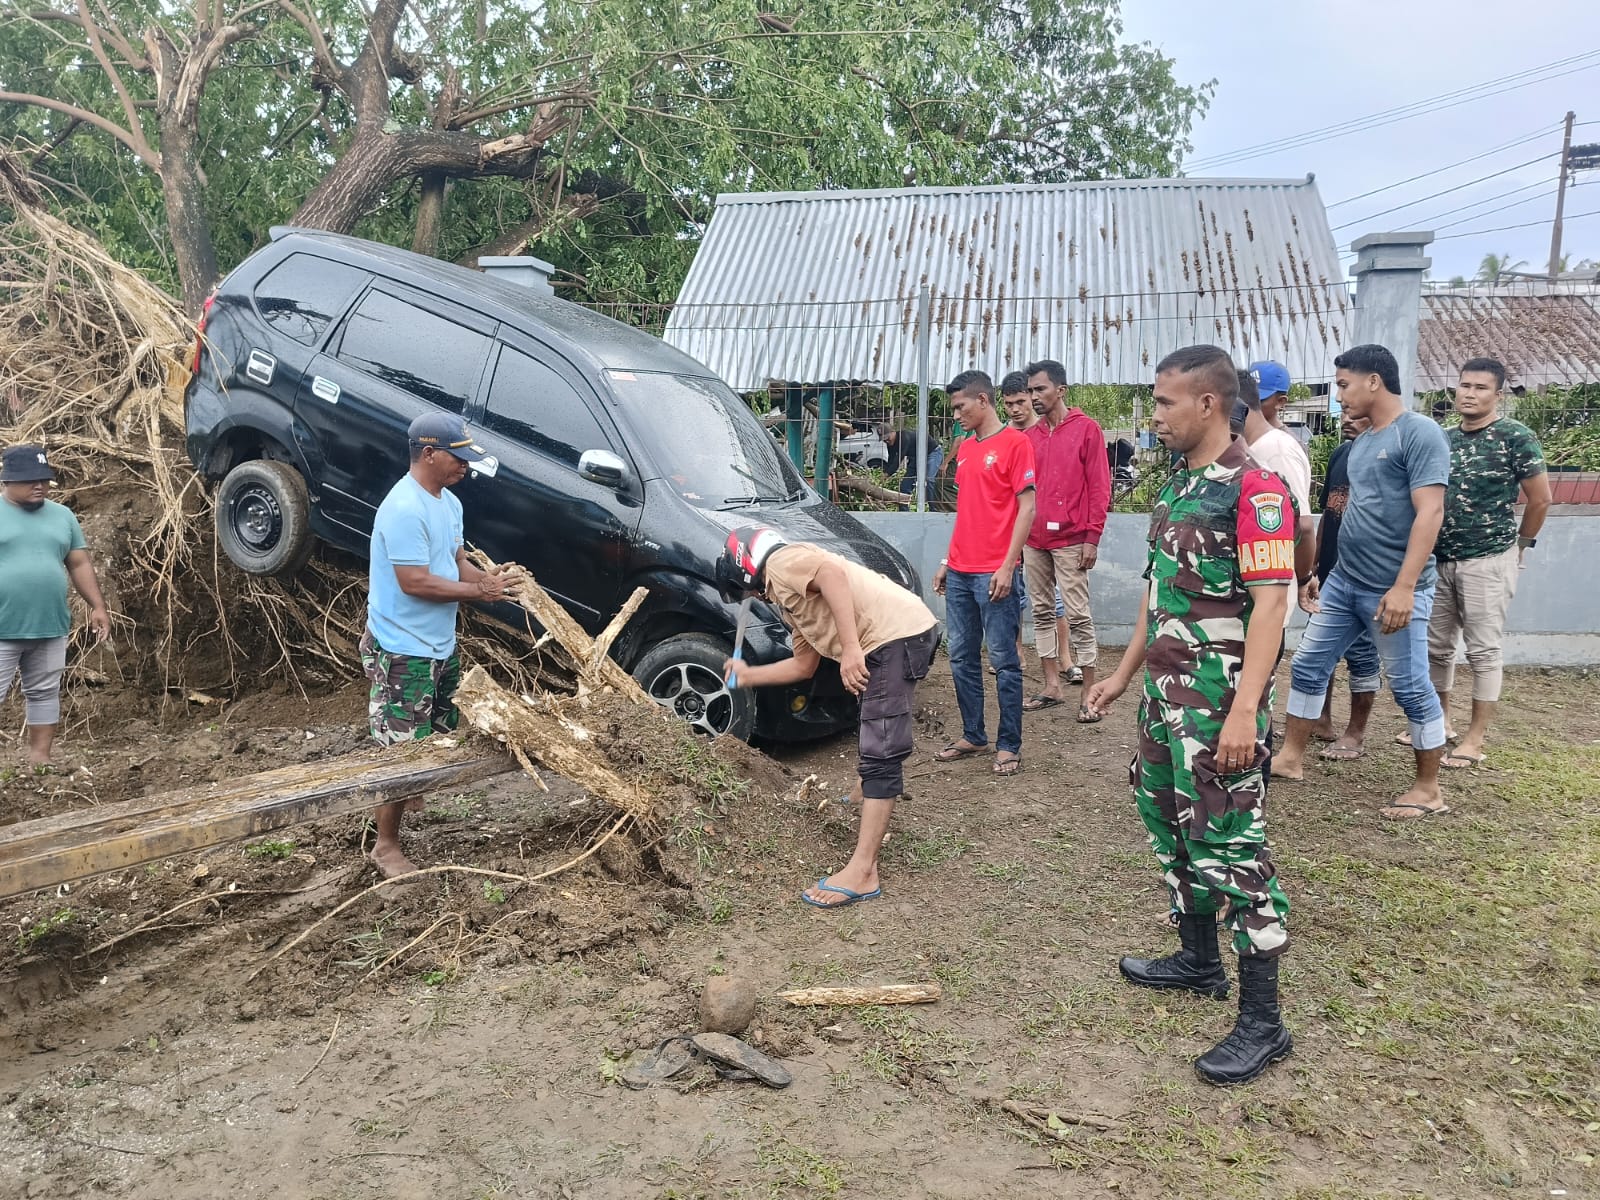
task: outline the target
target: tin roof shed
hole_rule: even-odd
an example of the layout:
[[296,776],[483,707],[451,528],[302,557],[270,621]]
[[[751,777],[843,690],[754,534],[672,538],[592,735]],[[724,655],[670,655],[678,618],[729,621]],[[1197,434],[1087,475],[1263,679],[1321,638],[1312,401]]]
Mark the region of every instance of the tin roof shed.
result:
[[665,340],[704,362],[740,390],[762,387],[771,379],[812,382],[846,379],[909,382],[920,379],[919,294],[930,292],[929,383],[936,386],[970,366],[1000,374],[1045,356],[1063,361],[1075,383],[1148,383],[1157,360],[1172,349],[1199,342],[1222,344],[1240,359],[1278,358],[1296,379],[1326,379],[1333,357],[1348,339],[1353,310],[1318,189],[1310,175],[1303,180],[1138,180],[1064,184],[722,195],[666,327]]
[[1462,363],[1479,355],[1497,358],[1506,366],[1508,386],[1527,388],[1600,382],[1600,277],[1586,282],[1551,284],[1540,282],[1468,285],[1464,288],[1437,288],[1423,294],[1415,385],[1419,392],[1454,388]]

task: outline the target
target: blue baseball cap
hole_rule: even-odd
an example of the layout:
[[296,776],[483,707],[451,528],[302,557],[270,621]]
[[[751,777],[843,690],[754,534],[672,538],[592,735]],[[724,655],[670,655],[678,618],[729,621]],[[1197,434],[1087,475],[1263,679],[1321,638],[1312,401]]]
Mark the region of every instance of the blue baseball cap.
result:
[[408,427],[408,440],[412,447],[431,447],[444,451],[465,462],[472,462],[483,457],[486,452],[482,446],[473,443],[468,433],[465,421],[457,415],[441,412],[426,412],[415,418]]
[[1256,379],[1258,386],[1258,398],[1263,400],[1279,393],[1287,393],[1291,385],[1289,373],[1283,365],[1274,361],[1268,360],[1254,363],[1249,367],[1249,373]]

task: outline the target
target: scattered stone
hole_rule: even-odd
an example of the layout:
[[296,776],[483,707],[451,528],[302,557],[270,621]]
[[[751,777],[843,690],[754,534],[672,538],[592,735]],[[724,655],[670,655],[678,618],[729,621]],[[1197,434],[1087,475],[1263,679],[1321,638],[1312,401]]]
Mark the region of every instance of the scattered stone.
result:
[[754,1016],[757,1000],[755,988],[750,984],[732,976],[712,976],[707,979],[702,991],[700,1005],[700,1024],[702,1029],[716,1033],[739,1035],[749,1026]]

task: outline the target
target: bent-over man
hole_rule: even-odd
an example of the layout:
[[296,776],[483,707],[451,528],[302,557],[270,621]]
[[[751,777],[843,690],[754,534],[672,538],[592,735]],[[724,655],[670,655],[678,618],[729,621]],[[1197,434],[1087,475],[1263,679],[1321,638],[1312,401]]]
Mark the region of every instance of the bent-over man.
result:
[[47,499],[55,478],[44,448],[33,443],[9,447],[0,461],[0,619],[0,704],[6,699],[19,673],[24,698],[28,764],[41,772],[49,767],[60,714],[60,690],[71,623],[68,584],[76,588],[89,608],[89,626],[99,642],[110,637],[110,620],[79,523],[70,508]]
[[[381,502],[374,521],[370,552],[368,622],[359,646],[363,670],[369,681],[369,725],[372,739],[385,746],[457,729],[461,713],[452,700],[462,674],[455,636],[460,601],[501,599],[506,581],[472,566],[465,552],[462,504],[448,489],[464,479],[470,463],[486,452],[472,442],[461,417],[442,412],[429,412],[416,417],[409,426],[410,469]],[[376,809],[377,836],[370,858],[386,878],[417,870],[403,852],[398,835],[406,802],[392,802]]]
[[903,763],[914,747],[914,689],[928,672],[939,638],[936,618],[919,597],[884,576],[809,543],[788,543],[772,529],[745,526],[731,532],[718,563],[718,582],[729,598],[761,595],[777,608],[792,637],[793,656],[775,663],[753,665],[729,658],[723,667],[732,687],[789,686],[812,678],[824,657],[838,662],[843,685],[860,699],[859,768],[851,798],[860,808],[859,835],[847,865],[805,889],[800,898],[815,907],[838,908],[881,896],[879,856],[896,801],[903,793]]
[[1267,845],[1264,810],[1270,714],[1261,703],[1277,655],[1294,576],[1294,525],[1289,494],[1278,476],[1255,463],[1228,426],[1238,390],[1237,371],[1224,350],[1197,345],[1170,354],[1157,365],[1153,421],[1158,438],[1183,458],[1152,510],[1144,603],[1130,644],[1114,674],[1091,689],[1085,701],[1102,713],[1144,669],[1138,752],[1130,769],[1137,805],[1177,910],[1182,949],[1159,959],[1122,958],[1120,971],[1130,983],[1224,998],[1230,988],[1218,948],[1218,912],[1229,928],[1239,960],[1240,996],[1236,1028],[1194,1063],[1199,1076],[1217,1085],[1246,1082],[1292,1051],[1292,1038],[1282,1022],[1278,995],[1279,959],[1288,947],[1288,904]]

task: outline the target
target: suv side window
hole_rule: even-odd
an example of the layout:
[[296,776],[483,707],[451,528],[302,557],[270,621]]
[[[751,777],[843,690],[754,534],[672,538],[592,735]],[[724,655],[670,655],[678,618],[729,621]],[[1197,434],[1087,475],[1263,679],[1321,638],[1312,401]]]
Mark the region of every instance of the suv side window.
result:
[[385,382],[408,391],[441,408],[457,413],[464,411],[491,339],[484,335],[376,289],[364,297],[345,325],[337,357]]
[[583,451],[610,448],[611,442],[580,392],[557,372],[527,354],[503,345],[488,394],[482,425],[488,430],[519,440],[540,453],[575,468]]
[[287,257],[258,282],[254,289],[254,302],[263,319],[279,333],[305,345],[314,345],[332,322],[367,281],[367,273],[345,264],[297,252]]

